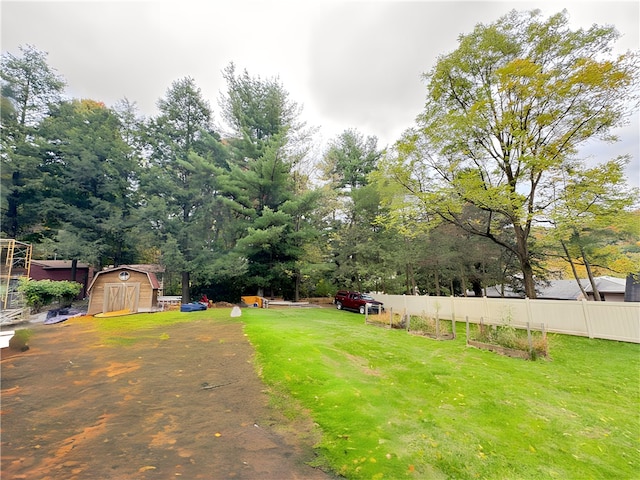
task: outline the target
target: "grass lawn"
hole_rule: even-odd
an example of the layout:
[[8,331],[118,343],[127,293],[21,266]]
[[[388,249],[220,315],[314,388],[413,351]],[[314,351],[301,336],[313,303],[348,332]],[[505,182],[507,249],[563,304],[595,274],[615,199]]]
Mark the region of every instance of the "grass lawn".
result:
[[[293,416],[304,408],[322,430],[318,463],[349,479],[451,478],[462,479],[638,479],[640,474],[640,345],[559,335],[548,336],[550,359],[531,362],[466,347],[464,325],[458,324],[458,340],[440,341],[409,335],[405,332],[365,325],[362,315],[329,309],[245,309],[239,319],[257,352],[256,367],[271,391],[274,404]],[[128,331],[172,322],[211,318],[230,320],[228,309],[182,314],[177,312],[121,317],[118,322],[101,324],[105,334],[126,343]]]
[[282,405],[295,405],[307,409],[324,434],[319,449],[324,463],[348,479],[406,478],[577,479],[632,479],[640,477],[640,345],[557,335],[549,335],[550,360],[524,361],[465,346],[464,325],[459,325],[457,341],[439,341],[409,335],[405,332],[364,325],[362,315],[325,309],[243,310],[244,329],[257,350],[262,377]]

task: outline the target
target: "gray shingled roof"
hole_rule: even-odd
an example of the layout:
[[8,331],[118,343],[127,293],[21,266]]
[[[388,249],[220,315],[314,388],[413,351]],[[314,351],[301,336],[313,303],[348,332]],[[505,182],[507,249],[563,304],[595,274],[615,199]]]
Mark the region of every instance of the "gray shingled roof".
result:
[[[576,300],[582,298],[582,293],[575,279],[568,280],[553,280],[546,284],[540,284],[535,287],[538,293],[537,298],[542,299]],[[595,278],[597,288],[602,293],[612,293],[625,294],[626,279],[604,276]],[[504,286],[504,295],[502,285],[487,287],[487,297],[498,297],[521,298],[525,295],[514,293],[509,286]],[[588,279],[580,279],[581,283],[587,293],[592,293],[592,288]]]

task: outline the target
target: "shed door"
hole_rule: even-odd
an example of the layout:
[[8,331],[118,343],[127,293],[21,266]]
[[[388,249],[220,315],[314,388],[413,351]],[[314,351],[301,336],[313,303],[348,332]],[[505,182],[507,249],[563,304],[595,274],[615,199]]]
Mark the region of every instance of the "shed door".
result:
[[140,288],[140,283],[130,282],[125,283],[105,283],[105,290],[104,303],[103,312],[109,312],[127,309],[133,312],[137,312]]

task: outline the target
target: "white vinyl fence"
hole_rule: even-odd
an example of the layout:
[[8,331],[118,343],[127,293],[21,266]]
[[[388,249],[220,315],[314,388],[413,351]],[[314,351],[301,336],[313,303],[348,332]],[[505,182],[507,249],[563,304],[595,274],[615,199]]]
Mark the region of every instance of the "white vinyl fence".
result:
[[609,302],[517,299],[507,298],[418,296],[374,294],[376,300],[383,302],[386,310],[392,309],[394,313],[419,315],[464,321],[476,323],[498,324],[509,323],[516,327],[526,327],[527,323],[534,325],[544,324],[546,331],[565,334],[629,342],[640,343],[640,302]]

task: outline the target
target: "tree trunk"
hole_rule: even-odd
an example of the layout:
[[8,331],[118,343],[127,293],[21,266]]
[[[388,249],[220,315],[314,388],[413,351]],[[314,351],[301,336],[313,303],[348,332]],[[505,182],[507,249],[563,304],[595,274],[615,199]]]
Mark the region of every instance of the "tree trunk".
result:
[[467,288],[466,277],[464,272],[461,268],[460,276],[462,295],[465,297],[467,297]]
[[301,276],[299,271],[296,271],[295,275],[294,296],[294,302],[298,302],[300,298],[299,294],[300,288],[300,278]]
[[[478,297],[482,297],[483,295],[483,290],[481,281],[478,279],[474,278],[473,280],[472,278],[472,289],[474,293],[474,296]],[[486,296],[486,291],[485,294]]]
[[406,281],[406,293],[409,295],[416,295],[416,284],[412,264],[406,263],[405,267]]
[[73,259],[71,263],[71,281],[75,282],[76,281],[77,269],[77,263],[78,263],[77,259]]
[[595,301],[602,301],[602,299],[596,284],[595,279],[592,272],[590,264],[587,259],[586,254],[581,244],[580,249],[581,254],[587,273],[589,280],[591,284]]
[[575,279],[580,289],[585,300],[588,300],[588,295],[580,281],[574,262],[572,260],[568,250],[565,243],[561,239],[561,244],[562,246],[568,261],[570,265]]
[[183,304],[191,302],[190,301],[190,273],[183,270],[182,275],[182,302]]
[[530,261],[530,257],[527,242],[527,236],[523,228],[519,225],[514,225],[514,231],[516,238],[516,253],[520,264],[523,277],[523,283],[526,297],[532,299],[537,298],[534,279],[533,268]]

